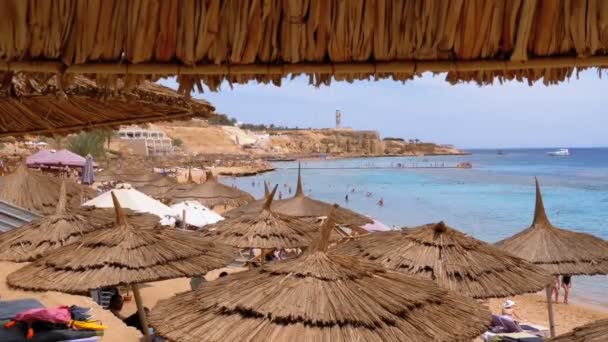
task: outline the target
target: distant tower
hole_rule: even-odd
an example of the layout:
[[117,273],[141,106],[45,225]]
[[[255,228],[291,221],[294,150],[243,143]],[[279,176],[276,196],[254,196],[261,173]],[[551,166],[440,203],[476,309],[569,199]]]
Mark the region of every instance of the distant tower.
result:
[[335,117],[336,124],[336,128],[340,128],[341,126],[341,114],[340,110],[336,110]]

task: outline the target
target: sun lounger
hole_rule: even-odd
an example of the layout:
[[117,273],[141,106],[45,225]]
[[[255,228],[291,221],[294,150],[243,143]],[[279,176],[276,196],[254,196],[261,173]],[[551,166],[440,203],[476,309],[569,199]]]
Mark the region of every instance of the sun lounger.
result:
[[36,333],[32,339],[26,339],[26,326],[19,324],[9,329],[4,328],[4,324],[19,313],[27,310],[45,307],[39,301],[32,299],[21,299],[23,300],[4,301],[0,301],[0,341],[5,342],[47,342],[66,341],[73,342],[79,339],[89,339],[85,342],[95,342],[99,341],[98,336],[102,336],[103,332],[90,331],[86,330],[77,331],[70,329],[48,329],[40,328],[35,326]]

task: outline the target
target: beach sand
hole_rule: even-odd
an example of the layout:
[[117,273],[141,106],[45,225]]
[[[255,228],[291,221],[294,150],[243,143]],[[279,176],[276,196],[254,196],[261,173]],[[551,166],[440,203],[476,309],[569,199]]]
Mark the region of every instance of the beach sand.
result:
[[135,342],[142,340],[142,335],[137,329],[129,327],[113,315],[110,311],[104,310],[89,297],[65,294],[57,292],[29,292],[9,289],[6,283],[6,278],[8,274],[26,265],[25,263],[20,264],[9,262],[0,262],[0,300],[9,300],[31,298],[38,300],[47,307],[54,307],[62,305],[76,305],[84,307],[90,307],[95,319],[101,321],[107,328],[101,341],[131,341]]
[[[561,334],[569,331],[576,327],[599,319],[608,317],[608,308],[605,309],[576,303],[564,304],[561,301],[557,304],[553,304],[556,328],[556,333]],[[516,313],[522,318],[532,323],[549,327],[547,306],[546,299],[544,294],[532,294],[517,296],[510,298],[516,302]],[[491,311],[497,314],[501,314],[502,303],[504,299],[492,299],[489,303]]]
[[[108,311],[101,308],[88,297],[71,295],[55,292],[28,292],[9,289],[6,283],[6,276],[11,272],[25,265],[7,262],[0,262],[0,300],[31,298],[37,299],[48,307],[73,304],[91,308],[96,319],[100,319],[107,327],[103,341],[115,341],[136,342],[141,340],[142,336],[136,329],[128,327],[116,318]],[[554,306],[556,322],[556,329],[558,334],[566,332],[573,328],[599,319],[608,317],[608,309],[597,308],[574,303],[568,304],[559,303]],[[190,281],[187,277],[144,284],[141,288],[142,298],[145,306],[153,308],[159,300],[168,298],[178,293],[190,290]],[[518,315],[535,324],[543,325],[548,327],[548,321],[545,297],[536,293],[509,298],[516,301],[516,308]],[[217,278],[222,271],[232,273],[246,270],[243,268],[224,268],[209,272],[205,277],[208,282]],[[488,302],[493,313],[500,313],[503,299],[493,299]],[[136,311],[135,301],[125,302],[122,315],[130,315]]]

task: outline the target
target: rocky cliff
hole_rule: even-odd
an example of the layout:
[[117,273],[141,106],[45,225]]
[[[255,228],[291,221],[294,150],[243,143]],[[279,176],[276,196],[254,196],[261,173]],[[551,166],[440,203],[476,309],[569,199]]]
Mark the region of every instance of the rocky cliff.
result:
[[385,155],[452,155],[463,154],[463,152],[451,146],[443,146],[432,143],[425,143],[421,142],[417,143],[397,140],[384,140],[383,143],[384,149],[383,151]]
[[372,131],[356,131],[349,129],[319,129],[315,130],[300,130],[280,131],[272,132],[268,148],[274,152],[304,154],[309,154],[324,153],[342,155],[381,155],[383,152],[383,145],[378,132]]

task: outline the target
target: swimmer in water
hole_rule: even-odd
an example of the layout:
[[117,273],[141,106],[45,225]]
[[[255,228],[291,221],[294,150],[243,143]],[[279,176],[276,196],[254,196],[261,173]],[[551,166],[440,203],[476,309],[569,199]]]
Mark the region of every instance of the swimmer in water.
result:
[[384,203],[383,198],[382,198],[378,201],[378,205],[382,207],[383,207]]
[[349,201],[349,197],[347,193],[345,196],[345,202],[348,202]]

